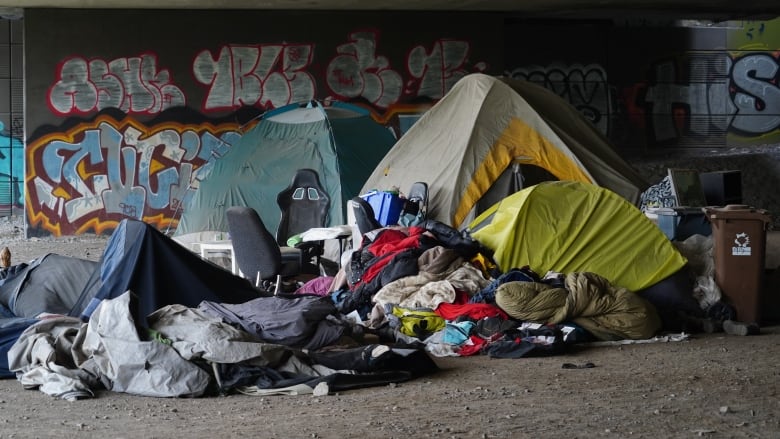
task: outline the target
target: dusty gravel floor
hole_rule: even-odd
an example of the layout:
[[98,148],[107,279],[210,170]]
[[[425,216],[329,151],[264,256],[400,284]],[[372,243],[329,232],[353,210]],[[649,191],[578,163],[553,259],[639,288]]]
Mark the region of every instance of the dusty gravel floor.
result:
[[[193,399],[158,399],[101,391],[94,399],[71,402],[52,398],[36,390],[24,390],[16,380],[0,380],[0,438],[96,437],[105,438],[248,438],[556,438],[627,437],[670,438],[780,438],[780,327],[764,327],[761,335],[744,337],[705,333],[680,342],[578,347],[563,355],[543,358],[491,359],[485,356],[435,359],[441,370],[435,374],[409,382],[322,396],[282,396],[258,397],[239,395]],[[14,262],[25,261],[49,252],[96,260],[105,246],[106,237],[85,236],[74,238],[24,240],[14,229],[20,225],[0,218],[0,244],[10,247]],[[562,369],[562,363],[594,363],[594,369]]]

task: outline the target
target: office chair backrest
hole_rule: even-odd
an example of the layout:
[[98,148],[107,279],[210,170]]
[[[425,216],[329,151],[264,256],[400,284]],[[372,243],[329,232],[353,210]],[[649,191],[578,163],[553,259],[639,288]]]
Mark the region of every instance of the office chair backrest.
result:
[[227,209],[226,216],[231,237],[236,262],[244,277],[255,283],[259,272],[260,279],[267,280],[273,279],[281,271],[282,265],[281,251],[274,237],[266,228],[259,215],[253,208],[241,206],[235,206]]
[[352,199],[350,204],[356,221],[357,226],[361,234],[365,234],[373,230],[384,227],[376,218],[374,210],[369,203],[359,196]]
[[276,236],[277,244],[287,246],[287,240],[292,236],[316,227],[325,227],[327,223],[330,198],[321,184],[318,173],[312,169],[299,169],[294,175],[290,185],[278,194],[277,203],[281,211],[281,217]]

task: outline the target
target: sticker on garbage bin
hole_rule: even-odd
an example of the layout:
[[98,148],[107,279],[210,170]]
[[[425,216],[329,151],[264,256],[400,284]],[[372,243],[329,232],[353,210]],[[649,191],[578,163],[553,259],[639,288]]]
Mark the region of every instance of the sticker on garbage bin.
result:
[[732,248],[732,256],[751,256],[750,238],[747,233],[737,233],[734,242],[735,244]]

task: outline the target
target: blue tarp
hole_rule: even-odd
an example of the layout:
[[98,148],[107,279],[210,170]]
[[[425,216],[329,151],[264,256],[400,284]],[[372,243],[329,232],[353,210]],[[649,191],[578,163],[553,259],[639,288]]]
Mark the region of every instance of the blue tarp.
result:
[[145,317],[165,305],[180,304],[189,307],[196,307],[204,300],[228,303],[241,303],[257,298],[261,293],[246,280],[210,262],[206,261],[147,224],[139,221],[123,220],[113,233],[102,256],[100,265],[71,312],[72,316],[89,315],[90,301],[94,304],[100,300],[114,298],[129,290],[135,294],[136,298],[133,315],[137,323],[145,327]]
[[24,330],[36,322],[37,319],[12,317],[0,319],[0,378],[13,378],[14,374],[9,369],[9,364],[7,354],[11,347],[16,341]]

